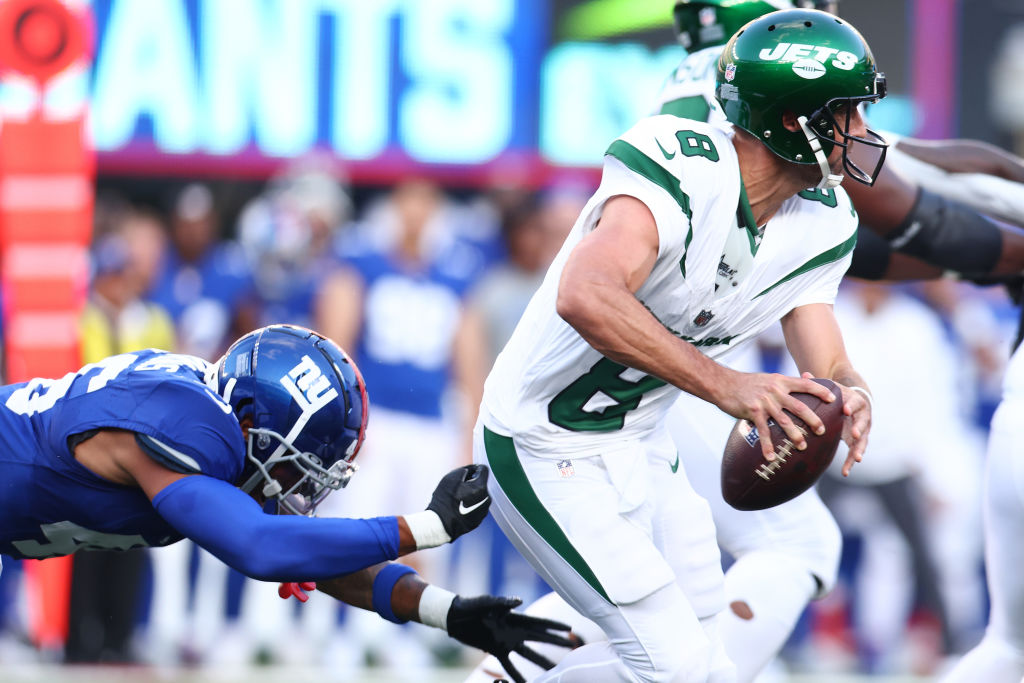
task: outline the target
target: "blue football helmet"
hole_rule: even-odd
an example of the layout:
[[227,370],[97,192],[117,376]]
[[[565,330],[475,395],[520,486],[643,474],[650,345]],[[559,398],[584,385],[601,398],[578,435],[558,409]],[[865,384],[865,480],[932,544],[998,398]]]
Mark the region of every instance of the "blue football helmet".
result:
[[247,463],[239,480],[242,491],[251,494],[259,485],[264,499],[277,498],[278,508],[293,514],[310,515],[330,492],[345,487],[357,468],[353,461],[363,442],[368,414],[368,398],[363,379],[356,365],[336,343],[308,329],[287,325],[272,325],[254,331],[238,339],[213,367],[214,374],[206,378],[210,385],[231,407],[243,426],[248,426]]

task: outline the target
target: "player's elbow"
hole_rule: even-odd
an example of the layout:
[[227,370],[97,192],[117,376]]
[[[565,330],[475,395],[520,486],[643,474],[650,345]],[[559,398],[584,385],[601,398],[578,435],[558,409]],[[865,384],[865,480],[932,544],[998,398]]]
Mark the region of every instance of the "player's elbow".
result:
[[563,280],[559,288],[556,303],[556,311],[563,320],[578,331],[586,329],[592,321],[600,318],[595,309],[597,299],[589,295],[585,287],[573,286]]

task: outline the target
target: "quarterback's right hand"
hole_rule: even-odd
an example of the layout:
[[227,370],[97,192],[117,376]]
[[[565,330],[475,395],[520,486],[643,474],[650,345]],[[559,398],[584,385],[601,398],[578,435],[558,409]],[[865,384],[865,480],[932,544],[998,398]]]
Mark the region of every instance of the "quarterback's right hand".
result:
[[806,440],[800,429],[784,409],[800,418],[816,434],[824,433],[824,426],[820,418],[809,407],[789,394],[796,393],[806,393],[814,395],[828,403],[836,399],[827,388],[806,377],[796,378],[778,374],[754,373],[742,373],[736,372],[735,380],[727,390],[723,390],[724,399],[716,403],[725,412],[735,417],[746,419],[755,425],[761,437],[760,441],[765,459],[769,461],[774,460],[774,446],[770,438],[769,419],[778,424],[800,451],[806,448]]
[[444,476],[435,489],[427,509],[437,514],[447,534],[452,540],[476,528],[485,518],[489,510],[490,500],[487,490],[489,471],[485,465],[468,465],[453,470]]

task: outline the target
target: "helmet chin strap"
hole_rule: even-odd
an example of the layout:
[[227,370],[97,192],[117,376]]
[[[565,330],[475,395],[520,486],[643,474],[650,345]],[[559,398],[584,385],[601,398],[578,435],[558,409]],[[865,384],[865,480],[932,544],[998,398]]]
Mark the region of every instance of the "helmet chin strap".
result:
[[797,120],[801,127],[822,173],[822,180],[816,185],[816,189],[827,189],[839,186],[845,176],[831,173],[827,158],[822,149],[820,140],[811,130],[808,125],[808,119],[804,116],[799,116]]

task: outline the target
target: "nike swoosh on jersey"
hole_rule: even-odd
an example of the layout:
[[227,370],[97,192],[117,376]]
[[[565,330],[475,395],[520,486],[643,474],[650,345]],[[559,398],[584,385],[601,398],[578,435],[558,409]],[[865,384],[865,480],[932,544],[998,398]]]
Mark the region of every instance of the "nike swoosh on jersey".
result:
[[670,466],[673,473],[676,473],[679,467],[680,461],[679,455],[677,452],[677,456],[673,464]]
[[485,498],[472,506],[466,507],[462,501],[460,501],[458,509],[460,514],[465,515],[477,509],[486,503],[489,499],[489,497],[485,497]]
[[656,142],[659,148],[666,160],[671,160],[676,156],[676,152],[672,152],[671,154],[661,145],[660,141],[656,139]]

